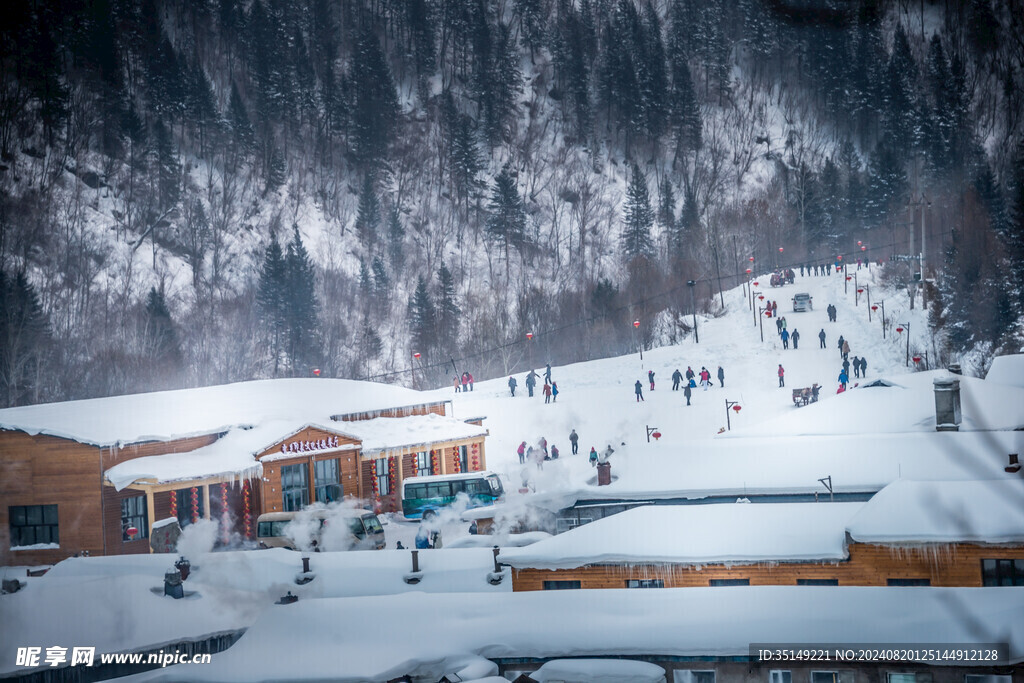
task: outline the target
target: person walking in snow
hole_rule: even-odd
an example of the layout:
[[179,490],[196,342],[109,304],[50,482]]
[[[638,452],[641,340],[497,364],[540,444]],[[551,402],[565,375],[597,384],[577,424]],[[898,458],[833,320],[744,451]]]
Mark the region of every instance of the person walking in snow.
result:
[[511,397],[515,397],[515,390],[517,386],[517,381],[514,377],[510,376],[508,382],[508,386],[510,390]]
[[517,452],[519,459],[520,464],[525,464],[525,459],[526,449],[527,445],[525,440],[518,446]]
[[543,386],[543,394],[545,398],[545,402],[546,404],[551,402],[551,397],[552,391],[551,386],[546,380]]
[[690,400],[691,400],[692,392],[691,384],[687,383],[683,391],[684,395],[686,399],[686,405],[689,406],[691,405]]
[[546,382],[550,383],[551,381],[551,366],[549,362],[546,366],[545,375],[544,374],[545,380]]
[[648,370],[648,378],[651,392],[655,389],[655,379],[654,381],[655,374],[653,370]]
[[464,372],[461,377],[462,390],[465,394],[468,390],[468,373]]
[[843,352],[843,348],[845,341],[844,337],[841,334],[837,343],[838,350],[840,351],[840,355],[842,356]]
[[855,378],[860,378],[860,362],[858,357],[854,356],[852,361],[852,365],[854,373]]
[[862,357],[860,359],[860,372],[861,378],[866,378],[866,373],[867,365],[866,358]]
[[843,390],[845,391],[846,387],[848,383],[848,377],[847,370],[844,368],[840,373],[838,379]]
[[725,374],[722,366],[718,366],[717,374],[718,380],[719,378],[720,387],[724,388],[724,382]]
[[850,364],[849,360],[844,359],[842,364],[843,370],[843,371],[847,373],[847,377],[849,374],[849,370]]
[[788,349],[789,334],[787,330],[783,329],[781,333],[781,337],[783,344],[783,349]]
[[846,360],[850,352],[850,346],[847,340],[844,340],[842,346],[842,355],[844,360]]
[[830,303],[826,309],[828,314],[829,322],[836,322],[837,313],[837,309],[834,305]]
[[777,309],[777,301],[773,301],[772,304],[772,315],[777,317],[778,316]]
[[642,390],[642,384],[640,380],[637,380],[635,384],[635,393],[637,402],[644,401]]
[[596,466],[598,459],[598,455],[595,447],[592,447],[589,456],[589,461],[592,467]]
[[818,335],[820,342],[820,348],[825,349],[826,347],[826,333],[822,327]]
[[455,376],[454,379],[454,383],[455,393],[459,393],[460,391],[461,385],[459,376]]
[[467,371],[466,375],[468,379],[469,389],[472,393],[473,389],[474,381],[472,374]]
[[540,445],[544,455],[544,459],[549,459],[548,447],[548,443],[545,437],[541,437],[540,441]]
[[685,376],[688,382],[694,379],[695,375],[695,374],[691,367],[689,365],[688,367]]
[[551,386],[552,396],[552,402],[557,402],[557,397],[559,392],[558,390],[557,383],[552,382]]
[[784,315],[781,319],[781,323],[783,331],[787,331],[787,321]]
[[534,389],[536,385],[539,376],[531,369],[530,373],[526,377],[526,384],[528,391],[528,396],[533,398]]
[[777,330],[777,334],[781,334],[783,330],[781,318],[777,318],[776,321]]
[[674,371],[672,375],[673,384],[672,386],[672,390],[675,391],[679,389],[680,382],[682,381],[682,374],[677,367]]
[[785,372],[782,364],[779,364],[777,373],[779,381],[779,388],[784,387],[784,376]]
[[797,329],[794,329],[793,333],[791,334],[791,338],[793,345],[794,350],[798,349],[798,343],[800,335]]
[[569,439],[571,443],[572,454],[574,455],[578,453],[578,435],[575,429],[572,430],[569,436]]

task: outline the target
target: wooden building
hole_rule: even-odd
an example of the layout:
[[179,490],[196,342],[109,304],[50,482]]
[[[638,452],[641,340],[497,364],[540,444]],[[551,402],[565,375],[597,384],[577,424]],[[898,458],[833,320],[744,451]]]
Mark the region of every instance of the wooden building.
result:
[[253,538],[256,517],[262,512],[298,509],[313,502],[329,503],[344,498],[366,500],[382,511],[400,510],[401,479],[421,471],[433,474],[486,469],[484,442],[487,432],[476,418],[471,424],[448,416],[448,401],[424,400],[419,392],[398,387],[345,380],[317,379],[284,379],[14,408],[0,412],[0,565],[47,565],[76,554],[123,554],[151,552],[152,529],[176,519],[183,528],[201,518],[219,520],[223,544]]
[[918,586],[922,585],[968,587],[1024,585],[1024,483],[1015,477],[1000,481],[934,482],[896,481],[865,503],[806,503],[718,504],[699,506],[645,506],[611,516],[527,547],[502,550],[499,560],[513,568],[513,589],[519,591],[583,588],[655,588],[759,585]]

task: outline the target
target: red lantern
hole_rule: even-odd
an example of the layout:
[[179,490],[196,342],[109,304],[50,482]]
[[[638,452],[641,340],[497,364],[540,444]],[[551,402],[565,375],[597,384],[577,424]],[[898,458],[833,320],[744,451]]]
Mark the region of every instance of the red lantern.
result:
[[527,331],[526,336],[528,340],[532,340],[533,337],[533,333],[532,332],[528,332]]
[[862,241],[858,240],[858,243],[857,241],[858,246],[861,246],[862,245]]
[[461,473],[461,461],[459,457],[459,447],[455,446],[452,450],[453,460],[453,471],[456,473]]
[[321,370],[318,368],[314,368],[313,371],[312,370],[314,376],[319,377],[321,373]]
[[437,451],[431,449],[430,454],[432,466],[432,472],[435,474],[442,474],[441,468],[440,461]]
[[128,535],[130,540],[134,540],[134,538],[138,533],[138,529],[134,526],[130,526],[125,531],[126,535]]
[[245,534],[246,538],[252,538],[251,515],[251,508],[250,487],[249,482],[247,479],[243,485],[243,494],[244,516]]
[[853,279],[852,276],[846,276],[846,281],[849,281]]
[[177,491],[170,491],[170,511],[169,513],[172,518],[177,518],[178,514],[177,505]]
[[421,355],[419,352],[415,352],[413,355],[416,360],[420,359]]
[[842,261],[843,258],[842,255],[838,255],[837,258],[838,261]]
[[872,311],[876,311],[878,310],[878,306],[876,305],[872,305],[871,307]]
[[856,290],[858,294],[862,294],[864,291],[863,287]]
[[636,319],[633,323],[634,328],[638,328],[640,326],[640,322],[637,320]]
[[758,298],[760,300],[764,300],[764,295],[759,295]]
[[651,433],[651,435],[656,441],[660,439],[662,435],[659,431],[656,431]]
[[752,273],[752,269],[749,268],[745,270],[748,275]]
[[861,251],[866,251],[866,246],[861,246]]
[[750,256],[749,259],[750,262],[754,262],[754,260],[755,260],[753,256]]
[[903,327],[897,327],[896,330],[898,333],[902,333],[903,331]]
[[737,413],[741,410],[741,406],[737,404],[737,405],[732,406],[732,409]]
[[913,356],[912,359],[915,363],[919,363],[922,359],[922,357],[920,356]]
[[754,281],[753,284],[755,286],[759,286],[759,282],[758,281]]
[[191,521],[194,523],[198,521],[199,517],[199,510],[198,487],[191,487]]
[[784,250],[783,246],[778,248],[779,253],[782,253]]

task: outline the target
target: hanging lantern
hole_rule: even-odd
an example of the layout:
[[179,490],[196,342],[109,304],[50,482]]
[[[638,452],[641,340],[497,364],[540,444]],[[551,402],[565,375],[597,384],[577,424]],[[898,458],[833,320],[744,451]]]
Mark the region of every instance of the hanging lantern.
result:
[[479,447],[478,443],[473,443],[471,446],[471,459],[470,457],[471,464],[470,471],[480,471],[480,460],[478,451]]
[[737,405],[732,406],[732,409],[737,413],[741,410],[741,406],[737,404]]
[[526,336],[528,340],[532,340],[533,336],[534,336],[531,330],[526,333]]
[[172,490],[170,493],[170,500],[169,513],[172,518],[177,518],[178,514],[177,501],[177,492]]
[[857,291],[858,294],[863,294],[864,290],[863,288],[858,288]]
[[199,508],[198,487],[191,487],[191,521],[194,523],[198,521],[199,517]]
[[748,275],[752,273],[752,269],[748,268],[746,270],[746,274],[748,274]]
[[852,276],[846,276],[846,281],[849,281],[853,279]]
[[783,246],[778,248],[779,253],[782,253],[784,250]]
[[656,441],[661,438],[662,434],[658,431],[654,431],[656,432],[651,433],[651,435]]
[[763,295],[759,295],[758,298],[760,300],[764,300],[764,295],[762,294]]
[[866,246],[861,246],[861,252],[866,251]]
[[459,447],[455,446],[452,450],[453,460],[453,469],[454,473],[461,473],[461,460],[459,457]]
[[861,246],[862,245],[862,241],[858,240],[858,243],[857,241],[858,246]]
[[639,320],[635,320],[633,323],[634,328],[639,328],[640,324]]
[[430,453],[432,473],[437,474],[442,474],[441,468],[440,459],[438,454],[436,450],[431,450]]
[[917,363],[921,362],[922,358],[921,356],[916,356],[916,355],[912,357],[912,360],[916,363]]
[[419,352],[415,352],[413,355],[415,359],[419,360],[421,358],[421,354]]
[[749,259],[750,262],[754,262],[754,260],[755,260],[753,256],[750,256]]
[[903,327],[899,326],[896,329],[896,330],[898,333],[902,333],[903,331]]
[[252,525],[250,484],[248,480],[246,480],[243,485],[243,499],[244,521],[245,538],[252,538]]
[[842,261],[843,258],[841,254],[837,256],[837,261]]
[[138,529],[134,526],[130,526],[124,531],[129,538],[129,540],[134,540],[134,538],[138,533]]
[[759,286],[759,282],[758,281],[754,281],[753,284],[755,286]]
[[221,526],[222,542],[226,545],[230,543],[231,523],[228,498],[228,488],[226,483],[221,483],[221,502],[222,506],[221,517]]
[[314,376],[319,377],[321,373],[321,370],[318,368],[314,368],[312,372]]
[[872,305],[871,307],[872,311],[876,311],[878,310],[878,306],[876,305]]

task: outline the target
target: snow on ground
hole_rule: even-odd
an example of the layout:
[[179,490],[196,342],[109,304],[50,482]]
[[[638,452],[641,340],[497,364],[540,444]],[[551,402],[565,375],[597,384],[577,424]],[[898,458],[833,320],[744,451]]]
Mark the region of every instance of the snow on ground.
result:
[[436,679],[478,658],[591,656],[656,654],[674,656],[748,656],[750,643],[1009,643],[1011,661],[1024,660],[1024,588],[981,589],[977,588],[750,586],[636,590],[622,589],[514,592],[493,595],[408,593],[400,595],[309,601],[269,608],[237,643],[204,666],[180,666],[139,675],[138,680],[176,681],[186,674],[191,681],[267,681],[278,680],[385,681],[408,673]]

